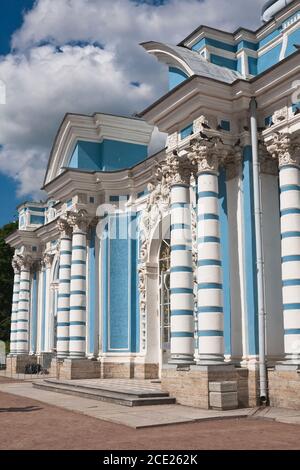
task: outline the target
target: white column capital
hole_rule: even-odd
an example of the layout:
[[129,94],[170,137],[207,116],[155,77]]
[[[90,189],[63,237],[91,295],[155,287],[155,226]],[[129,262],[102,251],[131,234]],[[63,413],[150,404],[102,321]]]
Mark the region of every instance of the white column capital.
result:
[[278,160],[279,168],[283,166],[290,165],[295,165],[300,166],[300,141],[299,136],[292,134],[288,132],[275,132],[266,142],[266,146],[267,150],[271,155],[274,159]]
[[219,170],[219,166],[222,165],[234,162],[241,161],[242,153],[242,149],[240,139],[233,145],[225,144],[220,136],[207,137],[205,138],[195,138],[190,141],[189,156],[197,174],[208,172],[214,173],[217,175]]
[[193,169],[191,160],[188,157],[185,151],[178,153],[177,150],[172,150],[174,151],[168,153],[165,161],[161,165],[158,170],[158,176],[166,179],[170,186],[181,184],[189,186],[190,184],[190,179]]
[[57,221],[57,227],[61,235],[61,238],[66,237],[71,238],[72,233],[72,229],[66,218],[60,217]]
[[89,223],[89,219],[86,211],[82,210],[81,210],[77,212],[69,212],[67,217],[67,221],[69,225],[73,228],[73,232],[81,231],[86,233],[88,228]]
[[24,270],[29,270],[33,262],[32,258],[28,255],[18,255],[16,261],[16,262],[19,267],[21,271]]

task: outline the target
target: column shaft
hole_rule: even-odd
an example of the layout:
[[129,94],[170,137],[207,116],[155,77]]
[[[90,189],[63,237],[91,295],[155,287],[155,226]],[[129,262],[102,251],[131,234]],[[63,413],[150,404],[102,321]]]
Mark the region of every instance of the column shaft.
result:
[[64,234],[61,239],[60,252],[59,279],[58,301],[57,316],[57,357],[63,358],[69,356],[69,349],[70,305],[70,295],[71,273],[72,247],[72,241],[71,237]]
[[30,280],[30,273],[29,266],[22,264],[20,274],[20,285],[18,307],[18,316],[16,337],[17,345],[16,349],[18,355],[24,354],[28,354],[29,350],[29,336],[28,332],[29,322]]
[[176,363],[192,363],[194,352],[194,305],[193,282],[192,249],[191,216],[190,193],[190,189],[189,185],[180,184],[171,186],[171,252],[170,285],[171,323],[171,362]]
[[201,364],[219,363],[224,361],[224,338],[223,299],[222,270],[220,240],[220,231],[218,197],[219,193],[218,186],[218,172],[209,171],[198,174],[198,261],[197,274],[198,292],[197,296],[198,302],[198,333],[199,341],[197,361]]
[[75,225],[73,230],[72,245],[71,281],[70,290],[70,325],[69,329],[70,341],[69,349],[71,358],[80,358],[85,357],[86,353],[86,240],[87,236],[85,231],[83,231]]
[[299,362],[300,356],[300,170],[298,166],[294,165],[284,165],[280,167],[279,179],[280,181],[280,200],[281,224],[282,273],[283,304],[284,326],[284,336],[285,352],[288,359],[293,359]]
[[10,337],[10,354],[14,355],[15,354],[17,353],[17,336],[18,314],[18,302],[19,298],[20,280],[20,274],[18,270],[15,270],[14,279],[13,295],[12,302],[11,326]]

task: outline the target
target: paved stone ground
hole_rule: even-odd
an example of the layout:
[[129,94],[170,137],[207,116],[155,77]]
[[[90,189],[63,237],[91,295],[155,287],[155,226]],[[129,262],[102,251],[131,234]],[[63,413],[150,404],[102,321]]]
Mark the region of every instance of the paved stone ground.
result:
[[132,407],[123,406],[118,404],[105,402],[81,397],[37,389],[33,388],[30,382],[16,383],[0,384],[0,391],[33,399],[52,405],[60,407],[99,419],[136,428],[143,428],[147,427],[181,423],[193,422],[201,420],[224,419],[248,416],[254,410],[250,409],[224,411],[202,410],[175,404],[169,405],[144,406]]
[[[300,450],[300,426],[289,424],[278,423],[270,420],[256,419],[241,419],[219,420],[174,425],[143,429],[134,429],[87,416],[28,398],[0,392],[0,449],[15,450],[34,450],[41,449],[58,450],[62,449],[75,450],[81,449],[134,450],[138,449],[153,450],[162,449],[167,450],[172,449],[176,450],[201,449],[213,450],[222,449],[291,449]],[[273,417],[279,415],[272,409]],[[0,377],[0,383],[4,384]]]

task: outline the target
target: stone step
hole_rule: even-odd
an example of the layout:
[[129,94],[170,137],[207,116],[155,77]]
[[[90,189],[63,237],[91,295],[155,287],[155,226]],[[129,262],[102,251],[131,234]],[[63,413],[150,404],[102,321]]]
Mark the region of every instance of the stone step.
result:
[[118,382],[117,384],[113,383],[109,380],[107,380],[107,386],[105,380],[102,380],[98,385],[87,383],[80,383],[77,381],[68,381],[52,379],[44,379],[43,382],[53,384],[60,386],[64,386],[71,387],[77,389],[81,389],[95,391],[102,391],[114,393],[124,393],[127,395],[133,396],[137,398],[160,397],[167,397],[169,396],[168,392],[163,392],[162,390],[141,386],[144,384],[138,385],[133,382],[132,384],[127,380],[122,383]]
[[137,406],[175,404],[176,402],[175,398],[169,397],[169,394],[164,392],[144,390],[126,390],[107,389],[102,387],[86,386],[58,381],[52,380],[44,380],[42,381],[34,382],[32,387],[47,391],[76,396],[102,401],[108,402],[130,407]]

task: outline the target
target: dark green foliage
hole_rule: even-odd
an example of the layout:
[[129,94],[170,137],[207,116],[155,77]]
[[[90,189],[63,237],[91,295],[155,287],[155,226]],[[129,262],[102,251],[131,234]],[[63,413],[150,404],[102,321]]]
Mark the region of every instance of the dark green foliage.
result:
[[6,237],[17,229],[17,223],[11,223],[0,228],[0,340],[5,341],[7,345],[9,344],[10,330],[11,308],[13,289],[13,284],[14,274],[11,263],[14,252],[5,242]]

